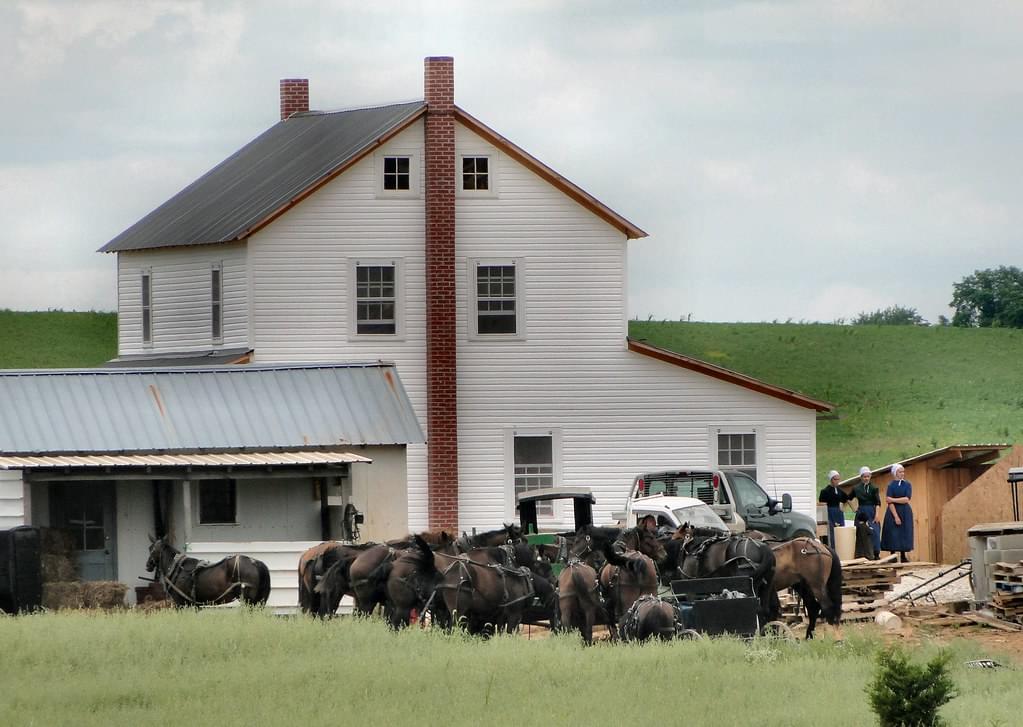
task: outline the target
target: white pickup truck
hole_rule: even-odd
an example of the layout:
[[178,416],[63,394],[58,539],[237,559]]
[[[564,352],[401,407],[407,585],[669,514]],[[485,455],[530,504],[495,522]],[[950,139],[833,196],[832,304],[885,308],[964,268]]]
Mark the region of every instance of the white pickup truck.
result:
[[[758,530],[782,540],[798,537],[815,537],[816,523],[813,518],[792,510],[791,495],[783,494],[781,501],[773,500],[751,476],[739,470],[688,469],[646,473],[636,477],[624,512],[613,515],[625,526],[634,526],[642,516],[653,515],[659,527],[676,528],[694,516],[705,519],[707,510],[711,511],[723,526],[733,532]],[[718,527],[712,523],[699,522],[703,526]],[[702,505],[705,510],[696,509],[696,504]]]

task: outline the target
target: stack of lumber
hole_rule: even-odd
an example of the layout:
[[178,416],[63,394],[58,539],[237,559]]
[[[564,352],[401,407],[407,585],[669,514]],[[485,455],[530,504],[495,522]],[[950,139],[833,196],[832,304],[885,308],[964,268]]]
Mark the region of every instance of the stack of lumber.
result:
[[897,607],[897,614],[905,621],[917,626],[947,628],[953,628],[975,626],[983,626],[1003,631],[1018,633],[1023,631],[1023,626],[979,613],[975,611],[966,610],[968,602],[927,605],[902,603]]
[[996,562],[991,570],[991,598],[989,605],[992,610],[999,618],[1012,622],[1023,623],[1023,560],[1016,563]]

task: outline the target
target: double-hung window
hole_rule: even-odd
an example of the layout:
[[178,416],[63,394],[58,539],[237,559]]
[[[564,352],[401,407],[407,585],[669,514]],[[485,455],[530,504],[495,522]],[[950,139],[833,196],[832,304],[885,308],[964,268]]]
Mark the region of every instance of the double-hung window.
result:
[[150,270],[143,270],[141,276],[141,332],[143,344],[152,344],[152,275]]
[[395,335],[399,333],[399,271],[396,261],[356,261],[354,268],[355,312],[354,331],[356,335]]
[[[513,438],[513,456],[514,492],[516,496],[523,492],[554,488],[555,469],[554,458],[554,434],[520,434],[516,432]],[[553,505],[550,501],[537,503],[537,515],[553,516]]]
[[222,266],[218,264],[211,269],[211,337],[214,343],[218,343],[222,341],[223,335],[223,289]]
[[478,337],[500,336],[517,338],[523,336],[523,297],[521,287],[521,260],[476,260],[470,264],[472,298],[471,333]]

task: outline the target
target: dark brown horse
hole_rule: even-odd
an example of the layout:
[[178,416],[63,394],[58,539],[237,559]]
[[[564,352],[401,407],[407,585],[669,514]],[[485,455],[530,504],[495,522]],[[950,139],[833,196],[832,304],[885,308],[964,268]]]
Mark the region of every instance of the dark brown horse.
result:
[[553,607],[553,590],[543,577],[534,571],[538,566],[535,550],[524,542],[500,547],[477,548],[458,555],[437,554],[442,574],[442,581],[437,587],[437,595],[453,622],[463,625],[470,633],[485,634],[489,625],[496,631],[515,632],[521,623],[523,612],[539,592]]
[[[430,601],[442,578],[436,567],[434,548],[419,536],[413,536],[413,546],[397,554],[392,560],[384,587],[385,595],[384,613],[389,623],[395,630],[410,624],[414,614],[421,614]],[[453,550],[448,543],[441,547],[447,551]],[[445,620],[442,615],[438,620]]]
[[323,591],[316,591],[315,587],[325,574],[339,561],[345,561],[349,566],[360,553],[375,544],[371,543],[351,545],[333,541],[327,541],[307,549],[299,558],[298,568],[299,604],[301,612],[325,616],[333,615],[347,586],[338,593],[328,596],[325,602],[321,603]]
[[841,562],[834,550],[814,539],[808,538],[798,538],[773,546],[773,552],[776,563],[772,589],[776,597],[778,591],[793,588],[801,597],[808,619],[806,638],[812,639],[819,614],[829,624],[837,628],[840,624],[842,608],[842,579]]
[[653,637],[663,640],[670,640],[676,638],[682,630],[680,614],[675,605],[654,595],[645,595],[637,599],[622,618],[619,630],[623,641],[643,641]]
[[175,605],[181,607],[185,606],[218,605],[240,599],[248,605],[266,605],[270,592],[270,575],[265,563],[245,555],[230,555],[215,563],[211,563],[187,556],[166,542],[166,538],[155,539],[150,536],[151,544],[145,570],[154,572]]
[[476,548],[501,546],[507,544],[515,544],[525,541],[519,525],[506,523],[500,528],[477,534],[470,535],[465,533],[455,542],[459,552],[466,553]]

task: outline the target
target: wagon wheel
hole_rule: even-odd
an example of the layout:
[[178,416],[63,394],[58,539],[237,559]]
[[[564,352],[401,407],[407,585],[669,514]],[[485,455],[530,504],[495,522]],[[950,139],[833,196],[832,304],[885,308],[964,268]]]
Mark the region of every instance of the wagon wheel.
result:
[[795,634],[789,625],[781,621],[772,621],[764,624],[762,632],[765,637],[772,638],[792,640],[796,640]]
[[681,640],[702,640],[705,636],[701,633],[693,629],[682,629],[677,633],[677,638]]

